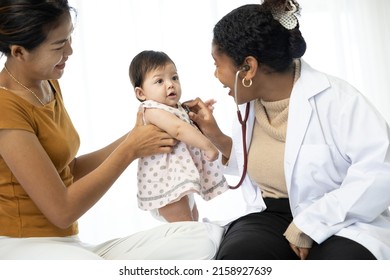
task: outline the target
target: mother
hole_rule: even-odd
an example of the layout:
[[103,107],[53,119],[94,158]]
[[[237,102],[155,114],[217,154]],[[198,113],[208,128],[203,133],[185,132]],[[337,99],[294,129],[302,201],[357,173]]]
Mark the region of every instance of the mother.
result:
[[214,257],[222,230],[216,226],[193,222],[172,223],[146,231],[92,246],[79,240],[77,220],[97,202],[113,185],[118,178],[134,159],[152,154],[169,153],[176,142],[166,133],[151,125],[142,125],[142,117],[139,113],[137,124],[130,132],[100,150],[76,157],[80,143],[79,137],[65,108],[58,80],[63,75],[67,60],[72,55],[71,38],[73,27],[71,16],[73,10],[66,0],[1,0],[0,5],[0,52],[6,56],[6,63],[0,74],[0,259],[209,259]]

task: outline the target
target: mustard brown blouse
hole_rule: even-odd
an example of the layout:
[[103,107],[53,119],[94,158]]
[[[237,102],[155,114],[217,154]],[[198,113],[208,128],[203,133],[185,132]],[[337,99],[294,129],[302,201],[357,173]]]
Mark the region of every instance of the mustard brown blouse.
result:
[[[18,129],[27,131],[36,135],[45,150],[52,161],[65,186],[67,187],[73,183],[73,177],[69,168],[69,164],[75,157],[78,151],[80,143],[79,137],[64,106],[61,91],[57,81],[50,81],[52,87],[55,93],[55,100],[48,104],[42,107],[35,106],[5,88],[0,87],[0,129]],[[74,235],[78,233],[78,226],[76,222],[67,229],[61,229],[52,224],[42,213],[21,186],[1,156],[0,157],[0,236],[19,237],[60,237]]]

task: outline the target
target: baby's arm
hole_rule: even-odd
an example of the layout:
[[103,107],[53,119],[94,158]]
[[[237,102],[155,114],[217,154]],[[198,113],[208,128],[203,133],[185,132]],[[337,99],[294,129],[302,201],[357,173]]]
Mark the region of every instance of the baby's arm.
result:
[[219,153],[217,149],[208,138],[203,135],[198,129],[194,127],[190,124],[182,120],[176,116],[174,114],[161,109],[151,108],[145,109],[145,120],[149,123],[153,124],[165,131],[174,138],[187,144],[188,145],[196,147],[202,150],[207,160],[212,161],[216,160],[218,157],[218,153]]

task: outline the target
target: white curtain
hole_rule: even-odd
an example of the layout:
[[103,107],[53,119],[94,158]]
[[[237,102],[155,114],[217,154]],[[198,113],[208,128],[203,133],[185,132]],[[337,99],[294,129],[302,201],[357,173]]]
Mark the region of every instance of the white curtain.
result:
[[307,53],[304,57],[311,65],[321,70],[345,79],[366,95],[388,121],[390,121],[390,55],[389,51],[390,43],[390,1],[386,0],[301,0],[302,9],[301,28],[308,45]]
[[[213,98],[217,100],[215,115],[224,131],[230,134],[230,120],[236,115],[233,101],[214,76],[214,65],[210,54],[213,25],[226,13],[243,4],[256,3],[261,1],[228,0],[189,1],[185,0],[118,0],[102,1],[70,0],[70,4],[78,10],[78,17],[73,39],[74,53],[68,62],[65,74],[61,81],[65,103],[82,140],[80,154],[100,148],[130,130],[134,126],[136,112],[139,104],[133,93],[128,76],[128,67],[131,60],[138,52],[146,49],[161,50],[167,53],[177,65],[183,89],[182,101],[199,96],[204,99]],[[308,46],[304,59],[315,68],[343,78],[363,92],[385,117],[390,121],[390,22],[390,0],[299,0],[302,8],[300,20],[301,29]],[[160,224],[148,214],[138,209],[136,199],[136,162],[134,162],[101,201],[80,219],[80,236],[84,241],[93,243],[128,234]],[[233,190],[207,203],[197,198],[200,215],[215,220],[223,220],[239,213],[244,209],[240,190]],[[229,178],[233,184],[236,178]]]

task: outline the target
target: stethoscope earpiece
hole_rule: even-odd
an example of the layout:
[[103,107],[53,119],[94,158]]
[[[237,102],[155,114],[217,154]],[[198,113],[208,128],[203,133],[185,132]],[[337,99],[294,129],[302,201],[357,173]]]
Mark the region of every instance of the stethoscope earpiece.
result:
[[250,66],[246,64],[247,65],[242,66],[241,71],[249,71],[250,67]]

